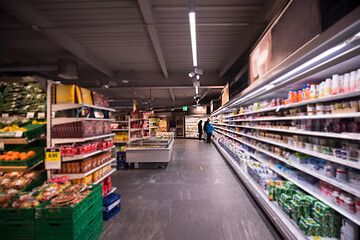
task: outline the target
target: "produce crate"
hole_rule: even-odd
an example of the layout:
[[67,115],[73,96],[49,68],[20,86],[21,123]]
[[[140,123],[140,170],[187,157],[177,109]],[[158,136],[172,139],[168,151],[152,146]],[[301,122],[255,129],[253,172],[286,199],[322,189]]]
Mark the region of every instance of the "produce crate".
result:
[[121,195],[117,193],[112,193],[103,198],[103,216],[104,220],[109,220],[121,210]]
[[103,231],[103,225],[102,212],[100,211],[93,219],[89,224],[86,229],[82,232],[76,240],[96,240],[99,238]]
[[40,161],[43,160],[44,156],[44,148],[40,147],[32,147],[28,148],[19,148],[18,147],[17,151],[29,151],[32,150],[36,152],[37,153],[33,156],[25,160],[8,161],[4,160],[0,160],[0,166],[25,166],[30,167],[34,165]]
[[35,236],[36,236],[35,231],[35,224],[34,220],[25,220],[21,221],[0,221],[0,231],[1,239],[4,240],[29,240],[36,239]]
[[67,239],[77,239],[86,229],[90,225],[94,222],[99,222],[99,213],[101,210],[101,206],[102,200],[100,199],[89,207],[86,208],[86,212],[76,220],[71,219],[56,219],[52,220],[46,219],[36,219],[36,238],[39,239],[60,239],[58,240]]
[[128,162],[127,164],[126,160],[121,160],[117,159],[117,166],[116,164],[117,170],[127,170],[128,168]]
[[16,209],[12,208],[10,209],[0,208],[0,214],[1,218],[0,221],[7,221],[26,220],[33,221],[35,217],[35,210],[34,208],[26,209]]
[[30,192],[35,188],[43,184],[47,179],[47,175],[45,171],[43,171],[40,175],[29,184],[21,191],[24,192]]
[[1,132],[0,134],[0,138],[26,138],[30,140],[38,137],[44,134],[45,134],[46,126],[46,124],[36,124],[26,123],[28,124],[24,124],[21,126],[25,128],[29,131],[24,132],[19,136],[17,135],[18,131]]
[[57,207],[47,208],[45,207],[51,203],[47,202],[44,206],[43,204],[42,207],[38,208],[35,209],[35,215],[36,219],[45,219],[49,220],[56,219],[71,219],[75,221],[85,213],[89,207],[90,206],[94,204],[99,198],[102,198],[102,185],[100,184],[95,184],[97,185],[92,185],[93,189],[92,192],[83,199],[76,205],[73,207]]

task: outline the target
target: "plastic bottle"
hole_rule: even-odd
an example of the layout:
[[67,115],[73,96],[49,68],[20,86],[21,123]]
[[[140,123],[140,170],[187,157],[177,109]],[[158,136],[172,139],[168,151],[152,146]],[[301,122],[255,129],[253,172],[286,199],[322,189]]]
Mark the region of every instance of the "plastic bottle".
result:
[[360,69],[357,70],[356,79],[356,89],[359,90],[360,90]]
[[356,90],[356,79],[357,73],[356,71],[352,71],[350,74],[350,82],[349,87],[350,85],[350,91],[352,92]]
[[316,85],[316,98],[319,98],[320,96],[320,84],[318,85]]
[[324,93],[325,87],[324,88],[325,82],[324,81],[320,83],[319,92],[319,97],[324,97],[325,95],[325,91]]
[[316,99],[316,84],[315,86],[314,84],[310,86],[310,100]]
[[310,86],[307,86],[306,90],[304,91],[306,91],[305,94],[305,100],[310,100]]
[[329,78],[327,78],[325,82],[325,96],[330,96],[332,94],[331,85],[331,79]]
[[343,89],[344,93],[348,93],[350,90],[350,74],[348,73],[347,72],[344,76],[344,86],[343,84],[344,91]]
[[335,74],[337,75],[333,75],[332,78],[332,95],[336,95],[340,93],[340,88],[339,75]]
[[338,204],[339,202],[339,192],[338,191],[334,191],[332,194],[332,199],[333,203]]
[[344,93],[344,75],[340,75],[339,77],[340,87],[340,93]]
[[346,197],[344,193],[341,193],[339,198],[339,202],[338,205],[344,207],[345,207],[345,199]]
[[350,211],[353,212],[355,212],[355,204],[354,200],[350,197],[346,197],[344,203],[345,201],[345,208]]

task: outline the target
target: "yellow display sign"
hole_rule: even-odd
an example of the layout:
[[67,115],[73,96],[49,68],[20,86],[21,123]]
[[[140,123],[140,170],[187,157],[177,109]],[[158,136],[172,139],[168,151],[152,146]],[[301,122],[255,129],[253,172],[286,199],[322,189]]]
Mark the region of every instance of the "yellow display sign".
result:
[[45,168],[48,169],[61,169],[61,155],[60,148],[46,148],[45,151]]

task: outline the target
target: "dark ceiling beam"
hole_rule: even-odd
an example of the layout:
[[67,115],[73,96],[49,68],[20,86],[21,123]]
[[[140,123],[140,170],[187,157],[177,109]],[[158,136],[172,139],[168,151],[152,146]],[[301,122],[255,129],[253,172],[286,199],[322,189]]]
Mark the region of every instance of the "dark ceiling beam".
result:
[[171,88],[169,88],[170,95],[174,103],[176,101],[174,93],[174,90]]
[[138,3],[143,17],[146,25],[147,29],[149,35],[153,46],[157,57],[161,68],[165,78],[168,78],[168,72],[163,52],[161,45],[159,36],[156,25],[154,24],[156,23],[153,11],[152,3],[151,5],[150,0],[138,0]]
[[210,88],[209,87],[201,97],[199,100],[200,101],[204,98],[205,98],[208,93],[213,89]]
[[[99,89],[106,90],[125,90],[129,91],[138,90],[159,90],[178,89],[182,89],[195,88],[191,85],[187,85],[189,86],[169,86],[147,87],[120,87],[102,88],[101,86],[97,87],[88,87],[89,90],[95,90]],[[225,87],[223,86],[206,86],[202,85],[198,88],[203,89],[222,89]]]
[[14,63],[19,64],[26,64],[35,63],[36,61],[30,57],[29,56],[25,56],[24,54],[14,50],[4,48],[0,48],[0,56],[4,57]]
[[[197,6],[196,4],[195,9],[197,11],[245,11],[257,11],[261,9],[263,5],[242,5],[222,6]],[[188,11],[188,6],[156,6],[153,8],[157,11]]]
[[279,0],[275,1],[265,1],[265,4],[261,10],[257,15],[258,17],[252,21],[259,24],[250,25],[248,31],[238,44],[232,52],[231,50],[231,55],[227,57],[222,65],[219,70],[219,77],[222,77],[231,67],[236,61],[238,59],[242,56],[249,47],[249,43],[254,43],[261,33],[261,26],[267,25],[272,19],[271,18],[281,11],[278,10],[282,10],[288,1],[286,0]]
[[56,28],[56,25],[40,14],[37,10],[33,9],[30,5],[20,0],[13,0],[9,1],[0,1],[0,6],[11,14],[13,15],[26,24],[32,27],[34,31],[38,31],[52,41],[76,56],[93,67],[101,72],[107,76],[113,78],[115,74],[113,70],[105,64],[99,59],[91,53],[79,43],[70,36],[60,30]]

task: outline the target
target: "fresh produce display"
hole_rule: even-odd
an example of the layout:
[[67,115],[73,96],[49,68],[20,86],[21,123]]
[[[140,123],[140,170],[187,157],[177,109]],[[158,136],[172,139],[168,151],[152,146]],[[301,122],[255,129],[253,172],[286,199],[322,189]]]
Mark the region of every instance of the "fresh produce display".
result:
[[65,183],[48,182],[37,188],[33,189],[33,191],[29,193],[19,193],[9,194],[1,198],[0,199],[0,204],[2,208],[33,208],[38,206],[42,203],[47,201],[51,199],[55,196],[61,193],[63,190],[71,185],[69,181],[63,182]]
[[19,83],[15,82],[13,83],[2,83],[6,86],[3,93],[3,102],[1,107],[1,111],[14,114],[15,113],[38,112],[46,111],[45,110],[46,94],[39,83]]
[[51,200],[51,204],[50,204],[46,206],[47,208],[54,207],[73,207],[89,194],[91,193],[91,189],[88,189],[89,185],[85,184],[75,184],[66,189],[62,192],[56,197]]
[[0,171],[0,192],[4,192],[8,194],[12,194],[18,192],[24,188],[31,182],[39,176],[41,172],[37,171],[31,171],[33,172],[23,173],[19,172],[1,173]]
[[23,127],[19,127],[19,126],[15,124],[16,125],[9,126],[3,127],[5,128],[0,129],[0,132],[9,132],[20,131],[25,132],[29,130]]
[[36,153],[35,151],[31,150],[27,152],[19,152],[9,151],[4,154],[0,156],[0,161],[4,160],[8,161],[25,160],[26,160],[31,157],[35,155]]

